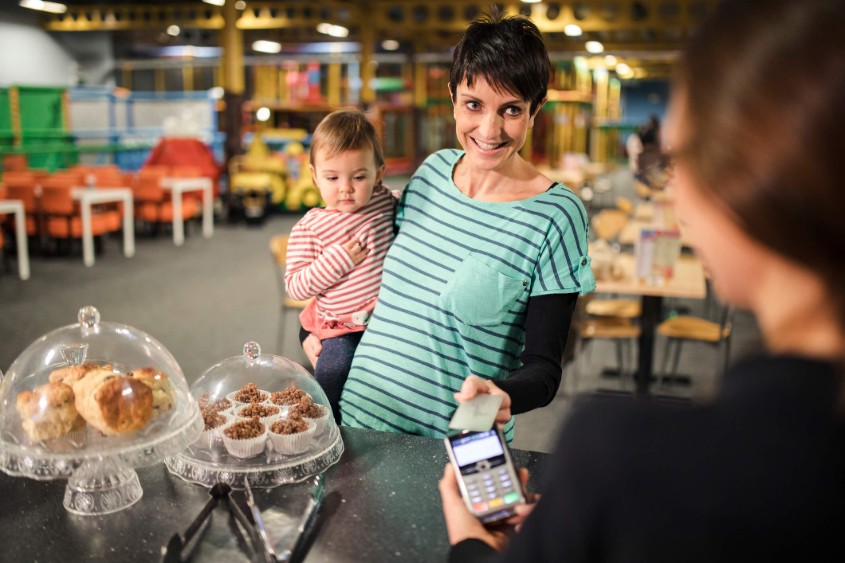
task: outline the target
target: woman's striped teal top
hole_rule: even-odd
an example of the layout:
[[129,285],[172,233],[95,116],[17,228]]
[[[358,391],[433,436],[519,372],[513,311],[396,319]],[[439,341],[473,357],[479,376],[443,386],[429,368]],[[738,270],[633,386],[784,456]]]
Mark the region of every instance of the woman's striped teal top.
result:
[[[453,169],[464,151],[442,150],[428,157],[411,179],[402,196],[397,213],[398,234],[385,260],[382,284],[374,314],[359,345],[341,399],[342,418],[345,425],[437,437],[446,436],[448,423],[457,405],[453,396],[470,373],[489,379],[501,379],[520,366],[519,356],[523,347],[526,304],[529,296],[559,293],[589,293],[595,286],[587,253],[588,221],[582,204],[575,194],[560,184],[542,194],[525,200],[502,203],[478,202],[462,194],[452,180]],[[513,421],[506,426],[507,437],[512,438]]]

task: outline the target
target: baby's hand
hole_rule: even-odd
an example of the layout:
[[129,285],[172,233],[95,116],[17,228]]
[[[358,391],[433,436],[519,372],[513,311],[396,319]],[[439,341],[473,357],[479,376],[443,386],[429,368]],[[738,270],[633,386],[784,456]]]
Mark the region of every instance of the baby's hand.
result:
[[356,239],[352,239],[340,246],[348,253],[348,255],[355,265],[360,264],[366,257],[369,252],[369,249]]

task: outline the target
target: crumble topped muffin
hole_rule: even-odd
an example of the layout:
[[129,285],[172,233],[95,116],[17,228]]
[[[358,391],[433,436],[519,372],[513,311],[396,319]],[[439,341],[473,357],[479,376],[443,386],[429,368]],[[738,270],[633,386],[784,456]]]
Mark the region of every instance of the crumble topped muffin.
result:
[[255,417],[264,418],[279,414],[279,408],[274,406],[268,406],[257,403],[252,403],[238,410],[236,415],[246,418],[251,418]]
[[293,386],[290,386],[282,391],[271,393],[270,401],[275,404],[280,405],[293,405],[299,403],[304,398],[310,398],[305,392],[298,388]]
[[260,422],[258,416],[247,420],[242,420],[232,424],[224,430],[224,435],[228,438],[235,440],[244,440],[257,438],[262,436],[265,431],[264,425]]
[[198,400],[198,403],[201,410],[209,409],[214,411],[219,412],[231,407],[231,401],[224,397],[222,397],[212,402],[210,393],[206,391],[202,394]]
[[201,410],[205,426],[205,430],[211,430],[219,427],[227,422],[227,418],[218,412],[219,411],[208,409]]
[[289,419],[308,418],[316,419],[323,416],[325,412],[324,407],[315,403],[309,396],[304,396],[298,403],[290,407],[288,414]]
[[291,420],[279,420],[273,423],[270,428],[271,433],[286,435],[297,434],[306,431],[309,427],[307,421],[300,419],[295,419]]
[[248,383],[235,393],[234,398],[243,403],[259,403],[264,401],[267,399],[267,395],[259,390],[254,383]]

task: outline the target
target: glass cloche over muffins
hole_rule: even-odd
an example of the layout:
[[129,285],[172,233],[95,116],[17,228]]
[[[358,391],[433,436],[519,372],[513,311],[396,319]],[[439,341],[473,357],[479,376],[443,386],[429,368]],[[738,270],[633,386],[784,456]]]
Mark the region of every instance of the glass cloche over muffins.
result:
[[300,481],[323,471],[339,459],[343,451],[343,444],[328,401],[316,380],[301,366],[286,358],[262,353],[257,343],[247,342],[241,355],[229,358],[208,369],[190,388],[190,393],[199,404],[204,424],[199,439],[181,453],[165,460],[170,471],[188,481],[210,486],[223,481],[234,487],[242,487],[246,478],[251,486],[273,487],[282,484]]
[[151,465],[179,451],[197,439],[203,428],[201,413],[190,393],[180,366],[167,349],[147,333],[126,325],[101,321],[99,312],[91,306],[79,310],[78,322],[53,331],[36,340],[19,355],[0,383],[0,469],[9,474],[39,479],[70,478],[64,504],[70,511],[83,514],[102,514],[125,508],[138,500],[142,494],[133,467]]

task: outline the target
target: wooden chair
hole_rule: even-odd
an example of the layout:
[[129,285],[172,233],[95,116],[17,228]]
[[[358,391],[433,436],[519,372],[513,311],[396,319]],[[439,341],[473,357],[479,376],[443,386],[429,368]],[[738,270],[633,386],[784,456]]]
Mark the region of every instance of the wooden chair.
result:
[[[633,204],[627,198],[619,197],[617,201],[617,209],[607,209],[600,212],[592,218],[593,231],[598,239],[608,242],[617,237],[625,227],[633,210]],[[641,317],[641,301],[636,299],[591,299],[586,306],[586,312],[590,316],[629,321]]]
[[609,241],[617,237],[625,227],[628,221],[628,215],[619,209],[605,209],[594,215],[591,221],[593,232],[598,239]]
[[[640,334],[640,329],[637,323],[629,318],[615,317],[594,317],[587,312],[592,301],[600,301],[588,296],[580,299],[572,322],[577,325],[576,333],[578,338],[575,349],[575,360],[573,364],[573,391],[577,393],[578,381],[578,363],[585,351],[586,345],[595,340],[609,340],[614,342],[616,350],[617,369],[619,374],[621,390],[633,389],[632,380],[635,367],[633,356],[633,349]],[[631,368],[627,369],[628,364]]]
[[280,306],[280,318],[276,348],[276,353],[281,355],[284,348],[284,336],[287,314],[291,311],[301,312],[312,300],[296,300],[289,297],[286,291],[284,280],[287,248],[289,239],[289,235],[276,235],[270,239],[269,248],[275,269],[277,282],[279,290]]
[[[668,319],[659,324],[657,331],[659,335],[665,337],[666,342],[663,353],[663,364],[659,381],[659,386],[663,385],[666,378],[670,378],[677,374],[680,357],[681,349],[684,342],[701,342],[720,349],[723,356],[722,361],[722,373],[727,368],[730,354],[730,340],[732,332],[732,325],[735,312],[735,307],[723,307],[719,323],[695,316],[683,315]],[[670,358],[672,345],[675,345],[671,372],[667,372],[667,368]]]
[[617,196],[616,201],[616,208],[621,211],[625,214],[630,217],[633,212],[634,208],[633,202],[629,199],[625,197],[621,196]]

